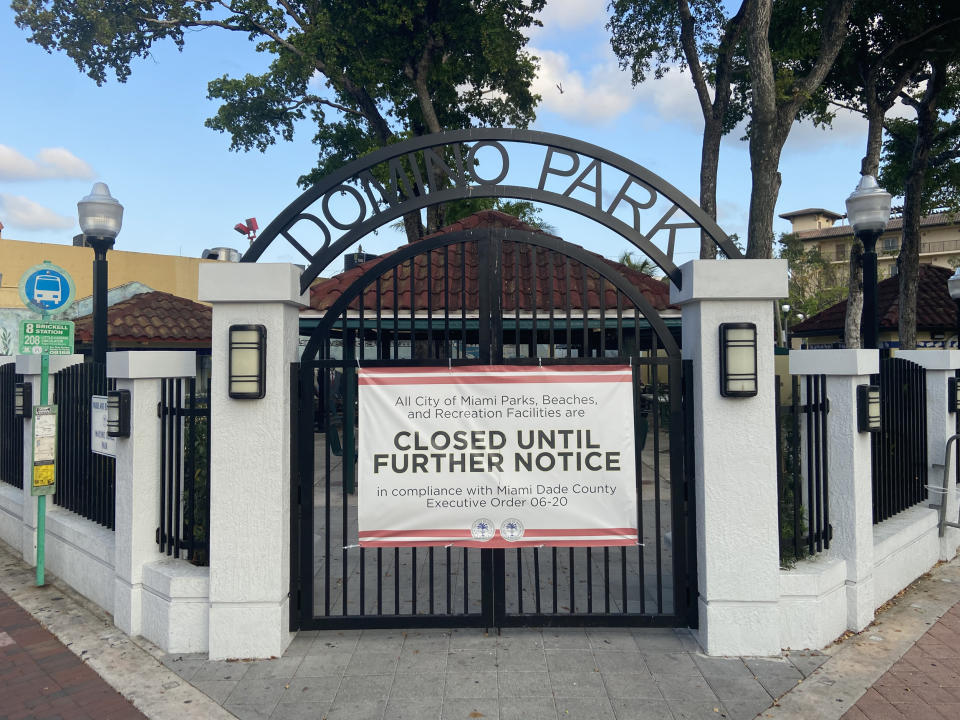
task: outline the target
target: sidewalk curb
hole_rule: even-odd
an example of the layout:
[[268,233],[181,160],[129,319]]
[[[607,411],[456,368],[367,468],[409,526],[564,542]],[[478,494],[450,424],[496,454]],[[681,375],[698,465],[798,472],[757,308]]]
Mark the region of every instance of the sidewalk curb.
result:
[[808,720],[813,717],[823,720],[837,720],[852,707],[866,691],[924,635],[936,621],[960,601],[960,555],[950,561],[939,565],[913,583],[884,610],[879,611],[874,622],[861,632],[851,636],[822,651],[831,658],[772,706],[757,716],[757,720]]
[[234,716],[161,664],[150,650],[153,646],[143,639],[131,639],[114,626],[109,615],[54,579],[47,572],[48,582],[44,587],[36,588],[34,571],[15,558],[9,546],[0,540],[0,589],[51,633],[93,670],[151,720],[235,720]]

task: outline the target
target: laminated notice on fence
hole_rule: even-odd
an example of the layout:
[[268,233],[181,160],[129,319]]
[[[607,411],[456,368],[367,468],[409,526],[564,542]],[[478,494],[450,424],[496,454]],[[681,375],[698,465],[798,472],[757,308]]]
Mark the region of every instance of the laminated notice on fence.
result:
[[480,547],[633,545],[638,543],[632,372],[628,366],[566,366],[542,367],[476,366],[457,368],[376,368],[359,370],[358,505],[359,543],[367,547],[433,545]]

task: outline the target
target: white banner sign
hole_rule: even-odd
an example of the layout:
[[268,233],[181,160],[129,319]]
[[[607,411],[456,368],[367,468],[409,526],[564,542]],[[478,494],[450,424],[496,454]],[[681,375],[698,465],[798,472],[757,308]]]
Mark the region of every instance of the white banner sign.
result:
[[358,507],[360,545],[369,547],[388,546],[447,545],[478,547],[634,545],[638,543],[632,374],[628,366],[556,366],[546,367],[472,366],[464,368],[380,368],[359,370]]
[[108,413],[107,408],[108,400],[107,396],[93,395],[91,399],[91,452],[111,457],[116,457],[116,438],[107,435],[107,421]]

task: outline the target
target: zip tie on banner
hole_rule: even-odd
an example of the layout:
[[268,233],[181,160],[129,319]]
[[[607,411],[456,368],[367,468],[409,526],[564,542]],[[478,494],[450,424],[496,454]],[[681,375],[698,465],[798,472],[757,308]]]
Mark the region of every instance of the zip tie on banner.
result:
[[542,357],[539,357],[538,355],[538,362],[540,367],[542,368]]
[[452,372],[452,358],[449,358],[448,356],[448,371]]
[[355,358],[356,363],[358,371],[361,368],[359,361],[359,358]]
[[950,491],[945,489],[941,486],[934,486],[929,484],[924,486],[928,491],[933,492],[944,495]]

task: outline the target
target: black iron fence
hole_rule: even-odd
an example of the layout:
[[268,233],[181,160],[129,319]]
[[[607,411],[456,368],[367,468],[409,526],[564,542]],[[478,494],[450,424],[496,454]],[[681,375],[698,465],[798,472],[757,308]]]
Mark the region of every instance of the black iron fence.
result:
[[57,470],[57,489],[53,503],[113,530],[115,517],[115,459],[91,452],[91,398],[95,395],[105,395],[115,383],[107,381],[105,364],[87,363],[70,366],[54,374],[54,402],[58,407]]
[[779,519],[781,562],[787,564],[829,548],[832,532],[829,517],[827,456],[827,419],[829,408],[826,392],[826,376],[791,376],[791,393],[788,403],[783,397],[780,377],[776,382],[776,410]]
[[880,359],[880,373],[871,377],[871,382],[880,386],[881,428],[872,438],[873,480],[873,523],[878,523],[914,505],[927,499],[927,446],[925,370],[920,365],[895,357]]
[[15,374],[15,363],[8,363],[0,366],[0,481],[21,489],[23,481],[23,418],[15,416],[14,389],[15,384],[23,381],[22,375]]
[[174,557],[186,559],[198,565],[207,565],[209,561],[209,525],[210,431],[209,380],[204,397],[198,397],[195,379],[168,379],[161,381],[161,398],[158,409],[161,425],[161,481],[159,522],[156,538],[162,552]]

